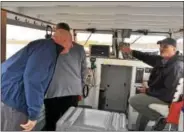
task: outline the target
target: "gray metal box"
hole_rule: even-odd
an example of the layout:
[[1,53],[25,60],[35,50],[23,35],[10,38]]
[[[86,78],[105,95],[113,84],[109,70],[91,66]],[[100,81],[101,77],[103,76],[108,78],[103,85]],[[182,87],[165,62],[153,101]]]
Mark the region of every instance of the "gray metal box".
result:
[[124,114],[121,114],[112,112],[102,111],[94,109],[81,108],[77,107],[70,107],[68,111],[61,117],[57,123],[56,130],[57,131],[122,131],[120,132],[126,131],[126,119]]
[[[101,106],[101,108],[99,109],[113,111],[117,112],[121,112],[126,113],[128,106],[127,107],[129,95],[131,87],[132,73],[132,67],[115,65],[102,65],[101,80],[100,88],[102,92],[102,90],[104,90],[103,94],[104,98],[103,96],[104,100],[103,98],[102,100],[100,96],[99,98],[101,99],[99,102],[99,106]],[[101,96],[102,96],[101,92],[100,95]]]

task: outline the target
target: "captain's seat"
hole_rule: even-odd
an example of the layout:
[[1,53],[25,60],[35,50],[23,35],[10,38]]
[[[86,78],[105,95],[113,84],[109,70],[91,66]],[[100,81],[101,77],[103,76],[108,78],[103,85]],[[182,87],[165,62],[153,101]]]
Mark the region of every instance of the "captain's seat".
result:
[[[160,122],[164,120],[165,121],[166,121],[165,123],[170,125],[169,128],[170,131],[171,129],[171,125],[173,124],[177,125],[179,124],[179,129],[182,129],[184,128],[181,126],[180,125],[183,125],[183,120],[180,118],[182,110],[181,112],[181,110],[184,104],[184,100],[180,98],[183,96],[183,85],[184,81],[182,77],[179,81],[178,85],[177,86],[176,91],[174,95],[174,97],[170,106],[168,108],[168,105],[154,104],[150,104],[149,107],[150,109],[154,110],[162,115],[163,117],[160,119],[158,121],[153,129],[154,130],[160,131],[159,130],[160,128],[158,127]],[[160,129],[165,129],[163,128],[162,128]],[[180,130],[182,131],[184,130]]]

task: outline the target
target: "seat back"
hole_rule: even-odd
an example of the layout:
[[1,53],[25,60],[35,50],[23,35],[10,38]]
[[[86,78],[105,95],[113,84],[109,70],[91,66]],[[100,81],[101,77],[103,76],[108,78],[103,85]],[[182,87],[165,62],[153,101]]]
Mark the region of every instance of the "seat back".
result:
[[182,78],[181,78],[178,83],[177,88],[176,86],[176,91],[173,98],[172,102],[178,102],[180,98],[183,93],[183,87],[184,79]]
[[181,111],[182,107],[183,107],[184,101],[180,101],[178,102],[173,102],[170,106],[169,113],[166,119],[168,123],[175,124],[177,125],[179,123]]
[[181,98],[183,94],[183,87],[184,79],[182,78],[181,78],[178,83],[177,88],[176,86],[176,91],[173,98],[172,102],[170,106],[169,113],[167,117],[167,121],[168,123],[177,124],[179,123],[180,114],[184,103],[184,101],[180,100],[180,96]]

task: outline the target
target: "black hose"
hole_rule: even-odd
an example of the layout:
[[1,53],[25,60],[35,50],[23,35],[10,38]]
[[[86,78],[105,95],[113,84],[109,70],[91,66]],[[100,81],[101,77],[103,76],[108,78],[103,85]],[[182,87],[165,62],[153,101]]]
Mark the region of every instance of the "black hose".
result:
[[88,85],[84,85],[82,92],[84,98],[88,97],[89,93],[89,86]]
[[[52,37],[52,31],[53,31],[51,26],[49,25],[47,25],[46,28],[46,33],[45,38],[47,39]],[[49,29],[51,33],[49,35]]]

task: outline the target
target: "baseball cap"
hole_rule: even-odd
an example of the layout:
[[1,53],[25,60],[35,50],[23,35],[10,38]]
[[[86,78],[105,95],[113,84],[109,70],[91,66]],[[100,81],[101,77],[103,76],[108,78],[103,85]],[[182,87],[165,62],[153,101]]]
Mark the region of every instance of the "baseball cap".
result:
[[56,25],[56,29],[63,29],[69,31],[70,31],[70,26],[66,23],[59,23]]
[[176,47],[177,44],[175,39],[169,38],[165,38],[165,39],[158,41],[157,44],[160,44],[171,45],[175,47]]

